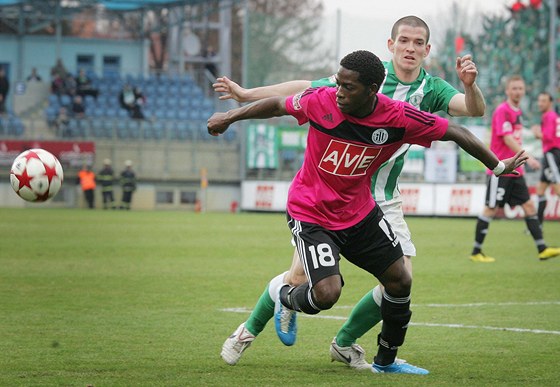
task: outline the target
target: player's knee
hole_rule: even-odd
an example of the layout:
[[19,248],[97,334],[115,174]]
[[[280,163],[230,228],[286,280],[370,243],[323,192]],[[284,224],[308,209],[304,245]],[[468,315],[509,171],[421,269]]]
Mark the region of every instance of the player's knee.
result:
[[410,273],[405,270],[399,277],[389,283],[385,283],[385,288],[387,292],[395,296],[400,297],[407,296],[410,294],[412,285],[412,277]]
[[341,285],[340,281],[326,281],[321,281],[313,287],[313,296],[314,300],[318,307],[324,310],[332,308],[338,300],[341,294]]

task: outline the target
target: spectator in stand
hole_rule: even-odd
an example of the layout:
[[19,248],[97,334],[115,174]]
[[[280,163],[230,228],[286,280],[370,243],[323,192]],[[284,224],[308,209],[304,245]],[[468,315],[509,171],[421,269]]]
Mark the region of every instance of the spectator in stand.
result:
[[56,131],[59,136],[66,137],[71,137],[69,126],[69,122],[70,118],[68,114],[67,107],[61,106],[56,117],[55,122]]
[[51,69],[51,77],[54,79],[57,75],[64,79],[68,73],[61,59],[59,58],[56,63]]
[[53,79],[51,83],[51,92],[58,97],[59,101],[60,101],[62,95],[66,94],[66,89],[64,80],[59,74],[55,74]]
[[143,119],[144,115],[142,110],[142,106],[145,102],[145,98],[139,88],[133,89],[130,84],[125,84],[119,96],[119,99],[121,107],[127,110],[131,118],[139,119]]
[[74,118],[81,119],[85,117],[85,106],[83,102],[83,98],[79,95],[75,95],[73,99],[72,106],[72,114]]
[[3,67],[0,67],[0,114],[2,114],[6,113],[6,104],[7,96],[9,92],[10,86],[9,80],[7,78],[5,70]]
[[86,95],[92,95],[96,100],[99,93],[98,89],[94,88],[90,79],[87,75],[84,69],[80,69],[78,75],[75,80],[77,88],[77,94],[83,97]]
[[90,165],[85,165],[82,169],[78,174],[78,180],[80,184],[89,209],[95,209],[94,200],[94,192],[96,187],[95,174],[92,170]]
[[36,67],[32,68],[31,74],[26,78],[27,82],[42,82],[42,78],[41,77],[37,72]]
[[146,98],[142,91],[140,87],[135,87],[134,89],[134,93],[136,106],[133,112],[132,117],[132,118],[137,119],[144,119],[145,117],[144,113],[143,112],[143,108],[146,102]]
[[66,76],[64,79],[64,85],[66,93],[67,94],[72,97],[77,94],[77,84],[75,78],[69,73],[68,72]]

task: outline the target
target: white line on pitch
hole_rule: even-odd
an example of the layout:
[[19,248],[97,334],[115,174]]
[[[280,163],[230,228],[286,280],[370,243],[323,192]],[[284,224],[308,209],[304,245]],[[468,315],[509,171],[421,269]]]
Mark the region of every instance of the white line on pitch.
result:
[[[520,305],[527,306],[550,305],[560,305],[560,301],[537,301],[533,302],[510,302],[494,303],[486,302],[476,303],[454,304],[440,304],[436,303],[420,304],[412,304],[411,307],[422,307],[445,308],[457,307],[455,308],[467,307],[496,306],[513,306]],[[352,306],[344,305],[340,306],[335,305],[332,309],[350,309],[354,307]]]
[[[476,329],[500,331],[541,334],[560,335],[560,331],[553,331],[537,329],[514,328],[504,327],[483,326],[459,324],[450,324],[428,323],[412,322],[408,324],[412,326],[437,327],[471,329]],[[346,320],[347,318],[342,316],[322,315],[310,315],[300,314],[300,316],[307,318],[312,318],[336,320]],[[225,312],[242,313],[250,313],[252,309],[244,308],[225,308],[220,310]]]

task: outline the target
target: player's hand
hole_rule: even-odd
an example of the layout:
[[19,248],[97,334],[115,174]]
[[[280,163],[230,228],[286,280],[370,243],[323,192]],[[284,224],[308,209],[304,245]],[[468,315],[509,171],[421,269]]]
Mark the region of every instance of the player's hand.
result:
[[537,170],[541,168],[541,165],[539,161],[533,157],[531,156],[529,156],[527,163],[533,170]]
[[543,138],[542,137],[541,126],[537,124],[531,126],[531,130],[536,138],[539,139]]
[[519,175],[519,172],[515,170],[517,168],[526,163],[530,156],[526,154],[524,150],[520,150],[516,155],[512,157],[507,159],[501,160],[505,165],[505,170],[499,175],[503,175],[510,174]]
[[233,99],[239,102],[247,102],[246,96],[247,92],[245,88],[242,87],[235,82],[224,76],[216,79],[216,82],[212,85],[215,92],[222,93],[222,95],[218,98],[221,100]]
[[217,136],[224,133],[228,128],[230,124],[227,118],[227,113],[217,112],[210,117],[207,122],[207,129],[209,134],[213,136]]
[[456,71],[460,80],[465,85],[463,86],[469,87],[473,85],[476,79],[478,72],[475,64],[472,60],[472,55],[469,54],[462,57],[456,57]]

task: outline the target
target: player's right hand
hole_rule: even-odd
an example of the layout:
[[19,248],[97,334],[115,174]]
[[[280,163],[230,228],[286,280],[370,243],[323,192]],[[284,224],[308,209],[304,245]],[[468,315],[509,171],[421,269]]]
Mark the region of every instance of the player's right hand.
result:
[[238,84],[225,76],[223,76],[216,79],[216,82],[212,85],[215,92],[222,93],[222,94],[218,99],[223,100],[233,99],[239,102],[247,102],[245,95],[246,95],[246,89],[242,87]]

